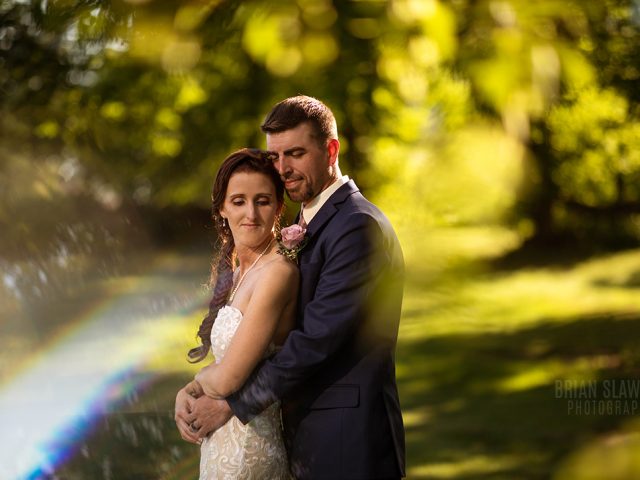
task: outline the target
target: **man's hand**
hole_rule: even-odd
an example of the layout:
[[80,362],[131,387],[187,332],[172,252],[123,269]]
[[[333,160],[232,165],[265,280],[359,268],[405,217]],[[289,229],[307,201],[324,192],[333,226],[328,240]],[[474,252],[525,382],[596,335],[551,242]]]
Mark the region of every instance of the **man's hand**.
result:
[[193,409],[198,391],[198,387],[196,382],[191,382],[177,393],[175,405],[175,414],[174,419],[181,436],[185,441],[196,444],[199,444],[201,441],[198,436],[192,429],[188,418]]
[[190,425],[190,437],[194,436],[198,439],[202,438],[224,425],[234,415],[226,400],[222,399],[214,399],[204,395],[193,401],[190,407],[190,413],[185,417],[187,425]]
[[194,380],[193,380],[184,387],[185,391],[191,396],[194,398],[198,398],[204,394],[205,393],[202,386],[201,385],[198,381]]

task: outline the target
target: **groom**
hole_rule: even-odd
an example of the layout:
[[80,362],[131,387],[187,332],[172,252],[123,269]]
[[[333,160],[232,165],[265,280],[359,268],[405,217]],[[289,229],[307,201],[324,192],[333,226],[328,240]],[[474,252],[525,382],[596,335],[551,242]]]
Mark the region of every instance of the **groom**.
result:
[[261,128],[266,134],[267,144],[291,200],[302,203],[300,223],[307,226],[308,242],[299,254],[301,280],[296,329],[291,332],[281,351],[258,367],[243,387],[224,401],[203,397],[196,401],[191,414],[186,416],[184,405],[176,404],[178,422],[194,423],[200,427],[191,439],[202,437],[225,423],[234,414],[245,424],[272,403],[281,399],[285,442],[293,475],[299,479],[385,478],[396,479],[404,475],[404,432],[395,378],[395,351],[401,307],[404,266],[401,249],[392,227],[380,210],[364,198],[353,181],[342,175],[338,163],[340,145],[334,116],[326,105],[310,96],[296,96],[279,102],[267,116]]

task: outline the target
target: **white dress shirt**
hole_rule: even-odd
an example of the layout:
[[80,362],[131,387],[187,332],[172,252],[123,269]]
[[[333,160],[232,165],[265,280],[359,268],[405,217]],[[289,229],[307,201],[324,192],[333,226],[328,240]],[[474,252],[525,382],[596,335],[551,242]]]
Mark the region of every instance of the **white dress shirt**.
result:
[[308,225],[324,204],[330,197],[334,193],[343,185],[351,179],[346,175],[343,176],[339,177],[330,185],[322,191],[306,204],[302,204],[302,215],[305,221]]

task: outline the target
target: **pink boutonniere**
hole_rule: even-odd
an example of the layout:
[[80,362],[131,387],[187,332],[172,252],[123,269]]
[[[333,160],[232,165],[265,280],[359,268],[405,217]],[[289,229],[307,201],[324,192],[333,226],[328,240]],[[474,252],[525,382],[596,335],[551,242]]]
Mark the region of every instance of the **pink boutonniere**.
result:
[[282,229],[278,238],[278,253],[282,254],[292,261],[297,262],[297,258],[299,253],[306,244],[308,240],[306,236],[306,229],[296,223],[290,226]]

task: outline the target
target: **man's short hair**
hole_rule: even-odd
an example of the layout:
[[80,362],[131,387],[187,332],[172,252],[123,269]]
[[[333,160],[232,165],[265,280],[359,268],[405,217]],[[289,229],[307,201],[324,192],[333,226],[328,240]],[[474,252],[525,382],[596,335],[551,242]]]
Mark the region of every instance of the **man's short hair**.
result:
[[321,145],[325,143],[328,139],[338,139],[336,120],[331,110],[321,101],[309,96],[300,95],[298,96],[290,97],[276,104],[267,115],[261,128],[264,133],[278,133],[295,128],[299,125],[305,122],[309,122],[313,130],[313,134]]

